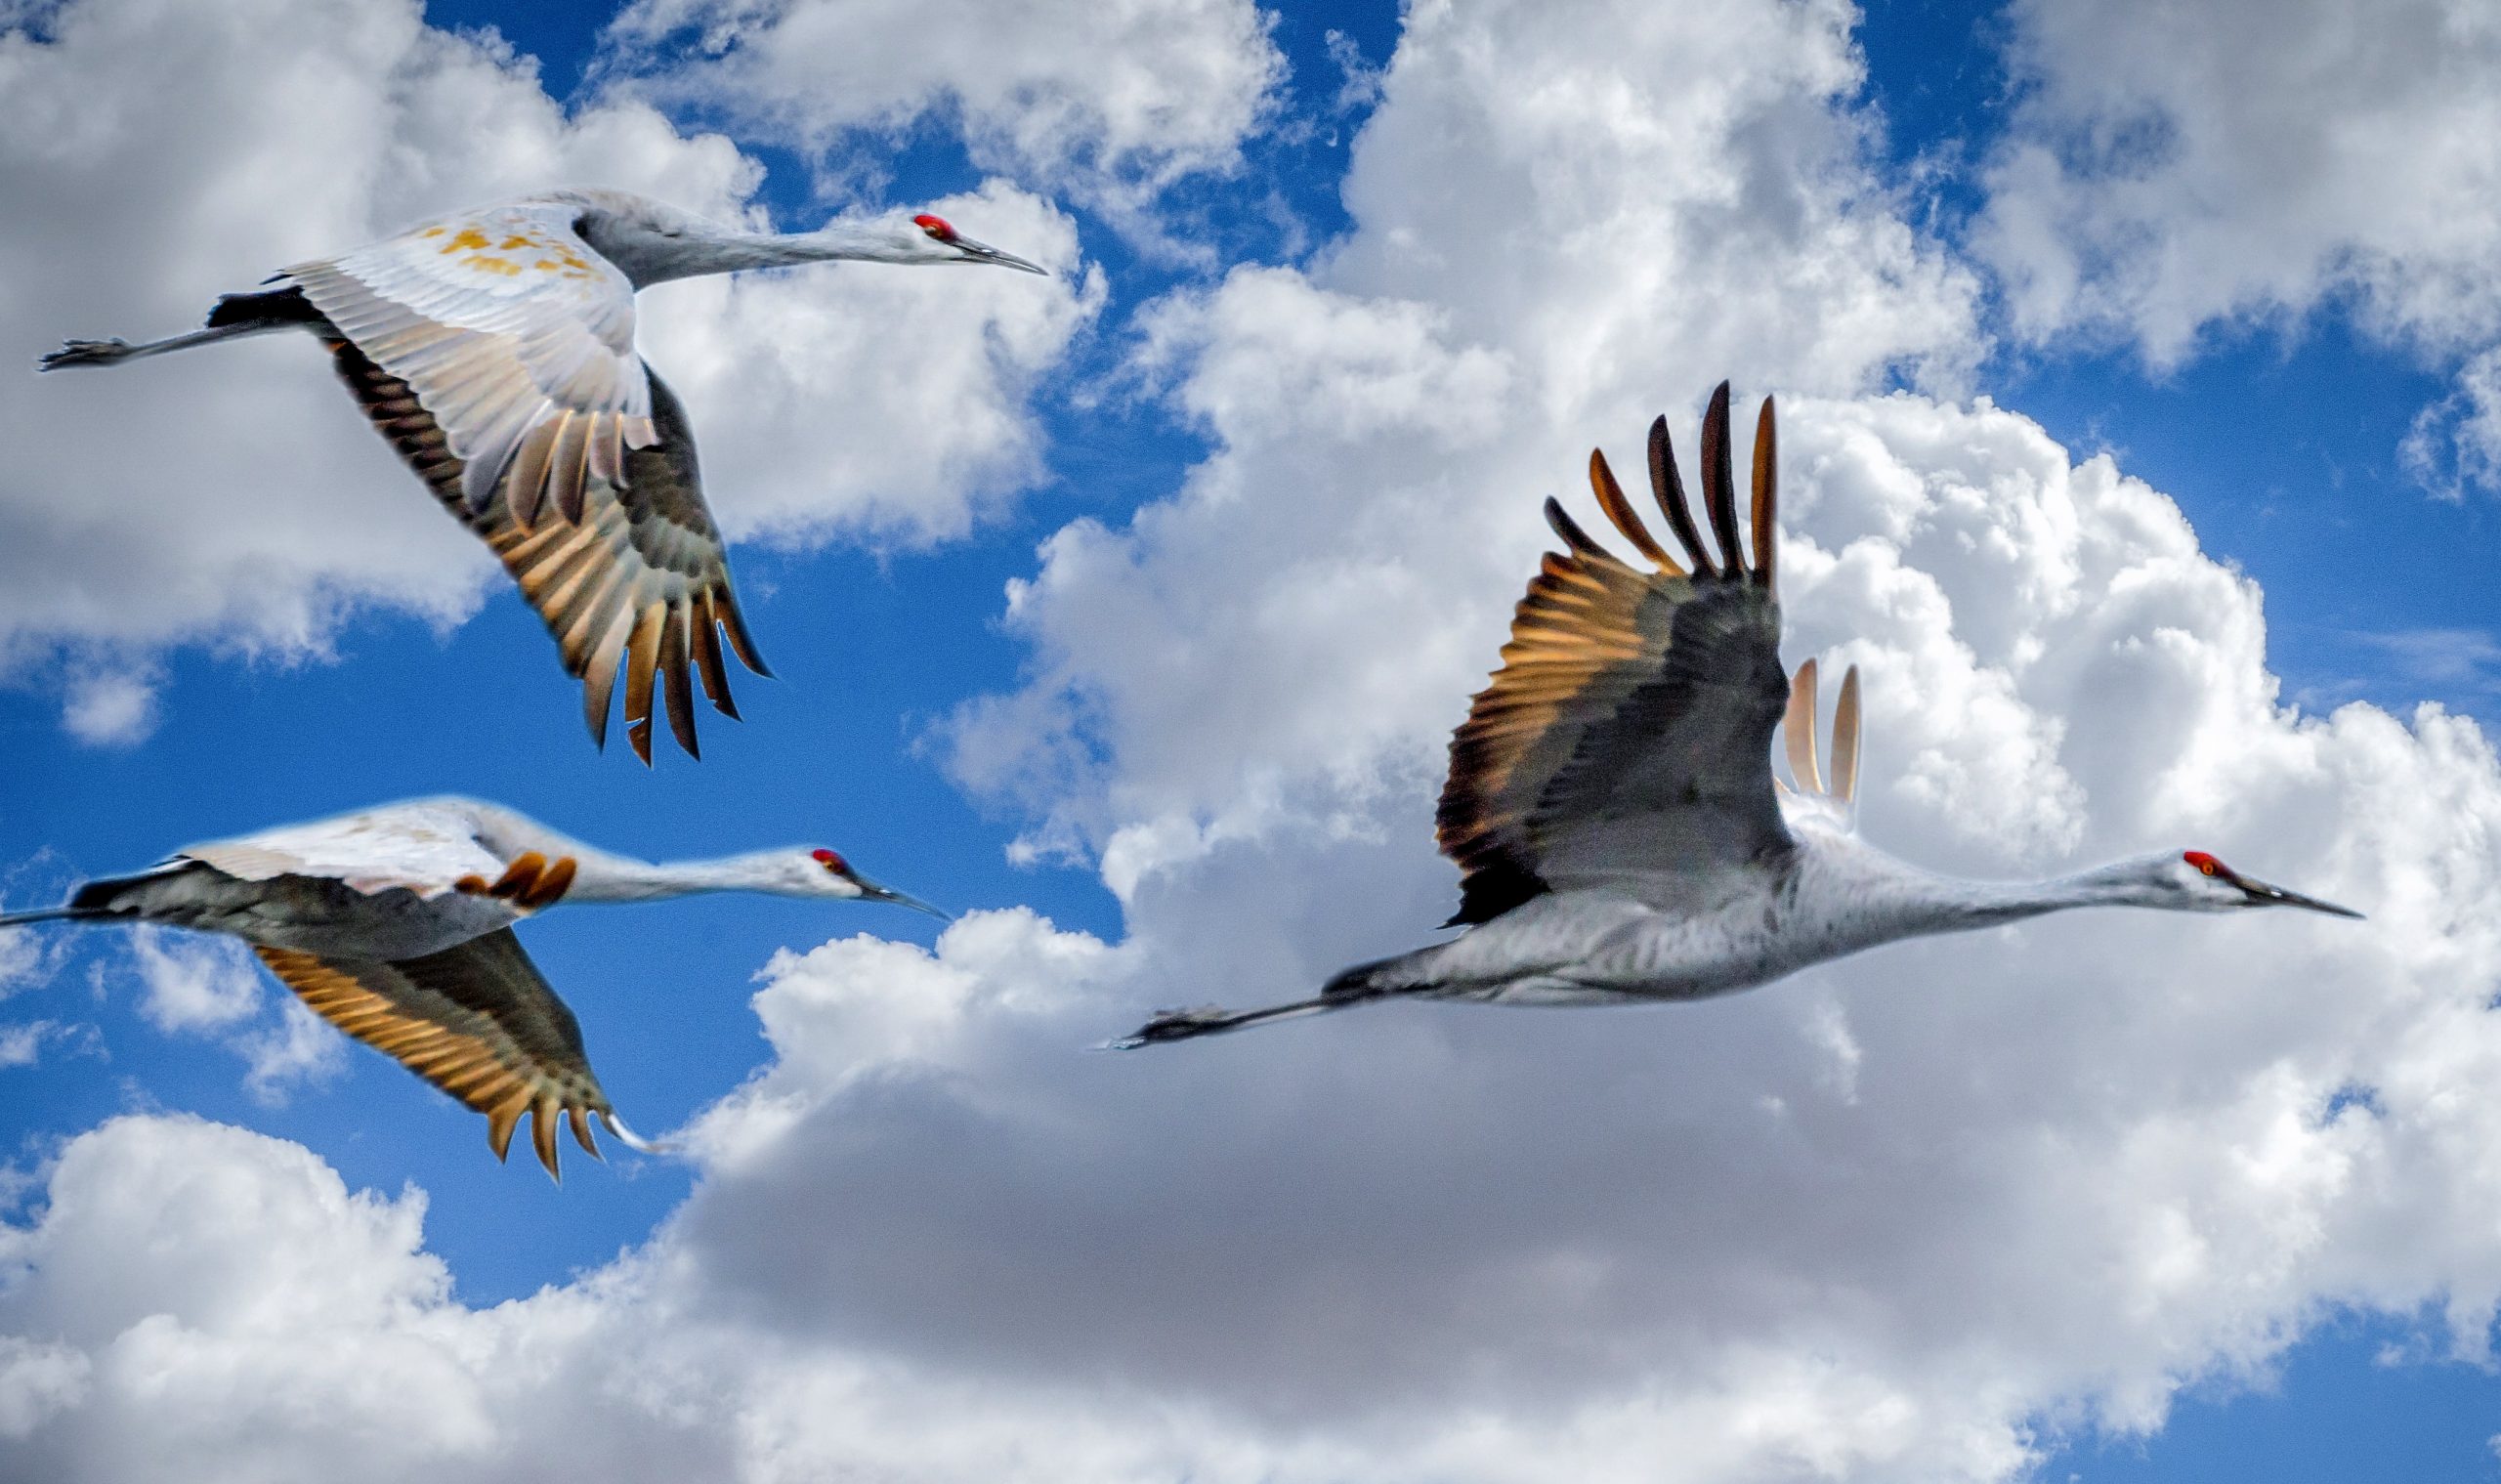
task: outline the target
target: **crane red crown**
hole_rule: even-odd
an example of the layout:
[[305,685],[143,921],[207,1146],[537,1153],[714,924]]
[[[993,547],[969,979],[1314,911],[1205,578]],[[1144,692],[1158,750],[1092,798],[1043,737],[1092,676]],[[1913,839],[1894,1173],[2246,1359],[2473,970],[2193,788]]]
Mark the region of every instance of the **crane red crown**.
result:
[[933,214],[923,213],[913,217],[913,223],[931,236],[941,241],[952,241],[956,235],[954,229],[944,219]]
[[815,860],[831,871],[847,874],[849,870],[847,863],[836,851],[821,848],[813,851],[812,855]]
[[2183,853],[2183,860],[2208,877],[2225,874],[2225,869],[2216,857],[2204,851],[2191,850]]

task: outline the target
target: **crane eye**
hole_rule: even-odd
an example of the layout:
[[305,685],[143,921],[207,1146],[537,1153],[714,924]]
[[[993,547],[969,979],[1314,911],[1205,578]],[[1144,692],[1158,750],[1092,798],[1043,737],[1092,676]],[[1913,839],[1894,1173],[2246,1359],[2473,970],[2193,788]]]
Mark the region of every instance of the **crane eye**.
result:
[[2219,875],[2223,869],[2219,860],[2210,854],[2202,851],[2189,851],[2183,853],[2183,860],[2197,869],[2204,876],[2213,877]]
[[847,864],[839,854],[829,849],[820,848],[812,852],[813,858],[829,871],[838,874],[847,874],[849,869]]
[[952,241],[955,235],[954,230],[945,219],[926,213],[914,216],[913,221],[929,237],[942,242]]

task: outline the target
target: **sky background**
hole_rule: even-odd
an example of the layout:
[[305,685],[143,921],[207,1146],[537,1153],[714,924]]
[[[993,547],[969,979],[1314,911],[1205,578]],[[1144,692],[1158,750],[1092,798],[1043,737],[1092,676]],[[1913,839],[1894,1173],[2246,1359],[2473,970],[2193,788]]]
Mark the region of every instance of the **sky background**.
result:
[[[498,1166],[476,1117],[301,1012],[234,945],[168,934],[0,935],[0,1471],[58,1479],[521,1476],[1505,1480],[2501,1478],[2501,784],[2487,732],[2501,712],[2501,22],[2470,4],[1927,4],[1255,5],[1191,0],[998,14],[969,0],[650,0],[615,5],[0,0],[0,344],[171,333],[265,273],[446,209],[558,184],[607,184],[797,230],[837,211],[930,208],[1057,276],[846,267],[663,286],[642,300],[642,347],[689,403],[751,625],[776,671],[704,728],[705,759],[592,752],[538,623],[359,421],[313,346],[279,336],[0,396],[0,901],[25,907],[185,843],[428,791],[494,798],[605,846],[659,859],[805,843],[965,915],[951,930],[899,910],[732,898],[552,914],[524,931],[623,1115],[684,1155]],[[1429,839],[1443,747],[1547,539],[1536,507],[1666,411],[1681,439],[1717,379],[1783,399],[1786,649],[1860,662],[1870,691],[1865,833],[1924,866],[2009,877],[2183,846],[2371,912],[2370,924],[2090,914],[1885,951],[1710,1005],[1571,1014],[1403,1005],[1124,1059],[1081,1054],[1163,1004],[1293,998],[1344,962],[1423,942],[1456,891]]]

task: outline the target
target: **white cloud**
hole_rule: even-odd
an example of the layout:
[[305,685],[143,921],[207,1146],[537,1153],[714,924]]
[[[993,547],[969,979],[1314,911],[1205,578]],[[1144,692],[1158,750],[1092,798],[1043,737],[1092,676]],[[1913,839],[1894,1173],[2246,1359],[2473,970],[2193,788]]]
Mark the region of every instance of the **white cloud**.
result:
[[[249,950],[237,939],[142,926],[133,930],[130,953],[144,993],[137,1009],[159,1032],[215,1039],[245,1061],[244,1090],[263,1106],[283,1107],[294,1085],[329,1082],[346,1070],[346,1039],[289,994],[264,995],[264,975]],[[275,1020],[263,1013],[275,998]]]
[[284,1106],[294,1085],[331,1082],[347,1069],[346,1039],[298,999],[286,997],[279,1002],[278,1024],[236,1039],[234,1044],[248,1062],[244,1085],[248,1094],[265,1106]]
[[[1132,521],[1067,527],[1010,599],[1033,683],[968,710],[953,731],[954,767],[1035,810],[1038,845],[1094,853],[1129,929],[1112,945],[1019,912],[971,914],[927,951],[859,937],[775,957],[755,1001],[774,1060],[683,1132],[702,1178],[648,1245],[604,1269],[487,1310],[465,1306],[420,1240],[421,1196],[355,1195],[301,1148],[184,1119],[118,1119],[64,1149],[43,1208],[0,1230],[0,1329],[41,1348],[0,1412],[22,1435],[1,1459],[31,1476],[148,1480],[222,1459],[256,1476],[743,1478],[1362,1480],[2006,1480],[2067,1427],[2155,1428],[2183,1384],[2257,1371],[2334,1305],[2444,1315],[2452,1347],[2477,1354],[2500,1301],[2494,984],[2501,983],[2501,763],[2477,726],[2439,710],[2279,709],[2257,585],[2208,557],[2170,499],[1989,403],[1874,394],[1904,368],[1948,392],[1978,354],[1970,279],[1869,184],[1844,9],[1764,2],[1674,19],[1640,8],[1413,9],[1347,189],[1358,231],[1311,273],[1250,268],[1164,301],[1138,326],[1139,382],[1208,435],[1212,454]],[[1935,868],[2002,874],[2188,844],[2373,912],[2371,922],[2102,912],[1889,949],[1722,1002],[1617,1013],[1399,1005],[1133,1057],[1079,1053],[1155,1005],[1288,997],[1346,960],[1419,942],[1453,896],[1428,827],[1441,751],[1540,548],[1536,496],[1576,488],[1592,435],[1635,470],[1640,428],[1664,404],[1688,451],[1699,394],[1720,373],[1782,392],[1788,647],[1867,666],[1867,834]]]
[[[274,266],[355,244],[426,213],[566,183],[611,184],[735,218],[757,187],[761,169],[719,135],[687,135],[639,103],[596,103],[569,113],[542,91],[532,66],[492,42],[426,28],[412,0],[349,8],[293,0],[201,7],[173,0],[81,0],[45,11],[43,36],[0,31],[0,198],[43,202],[0,233],[0,277],[29,290],[0,301],[0,339],[29,355],[67,336],[166,334],[195,323],[218,293],[246,289]],[[359,419],[311,344],[281,336],[113,371],[49,375],[0,403],[0,430],[14,455],[0,488],[0,657],[31,685],[35,662],[67,654],[87,676],[66,698],[67,725],[89,740],[126,740],[149,724],[146,657],[167,644],[204,643],[286,657],[319,656],[344,610],[370,604],[450,623],[472,610],[491,568],[482,548],[442,515]],[[734,537],[767,530],[794,540],[864,529],[917,542],[958,533],[1038,469],[1039,444],[1023,397],[1100,301],[1090,278],[836,269],[657,291],[643,315],[647,345],[702,428],[708,489]],[[1074,229],[1039,199],[995,184],[949,206],[1003,245],[1073,270]]]
[[2501,98],[2490,84],[2501,59],[2501,18],[2473,0],[2405,0],[2361,10],[2328,0],[2175,6],[2137,0],[2027,0],[2011,8],[2010,68],[2022,91],[2011,135],[1992,151],[1973,246],[2001,275],[2014,330],[2036,341],[2083,327],[2133,339],[2157,369],[2181,362],[2221,328],[2292,324],[2329,301],[2348,303],[2366,329],[2440,362],[2470,357],[2457,397],[2409,446],[2419,476],[2435,488],[2492,484],[2501,446],[2489,360],[2501,326]]
[[153,679],[143,671],[125,668],[84,674],[70,681],[64,704],[64,727],[79,741],[98,745],[129,745],[145,740],[156,723],[156,689]]
[[157,1030],[171,1034],[223,1031],[255,1014],[263,1003],[259,971],[248,950],[236,939],[141,926],[132,930],[130,950],[144,990],[139,1012]]
[[726,109],[747,131],[823,152],[860,130],[897,136],[925,115],[941,113],[961,130],[978,165],[1071,190],[1117,214],[1131,214],[1157,191],[1189,174],[1227,170],[1238,162],[1241,143],[1262,124],[1287,68],[1268,35],[1270,18],[1248,0],[1140,0],[1117,5],[996,7],[960,0],[889,0],[869,4],[816,0],[636,0],[610,25],[608,62],[621,89],[699,107]]

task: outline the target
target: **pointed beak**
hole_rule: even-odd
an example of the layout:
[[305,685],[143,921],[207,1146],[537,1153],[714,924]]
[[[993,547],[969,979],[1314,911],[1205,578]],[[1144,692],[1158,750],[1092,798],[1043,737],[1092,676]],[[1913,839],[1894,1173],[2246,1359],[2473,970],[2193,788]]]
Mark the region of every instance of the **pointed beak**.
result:
[[2248,895],[2248,905],[2255,907],[2293,907],[2352,919],[2362,919],[2364,914],[2353,910],[2248,878],[2235,876],[2234,883]]
[[853,881],[860,887],[864,900],[888,903],[924,912],[948,922],[954,921],[954,915],[919,899],[888,888],[862,877],[854,876]]
[[949,243],[963,255],[960,261],[1010,268],[1046,276],[1050,276],[1048,270],[1031,262],[975,240],[957,235]]

